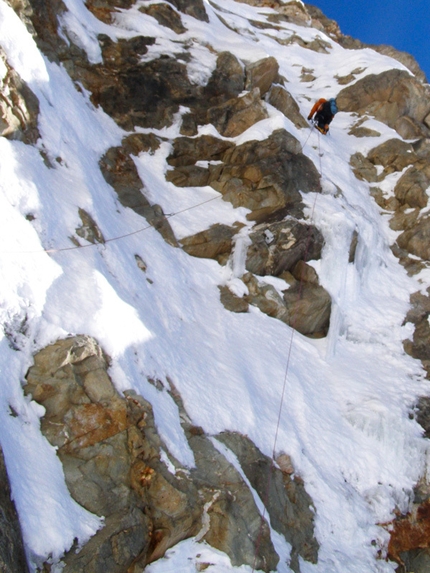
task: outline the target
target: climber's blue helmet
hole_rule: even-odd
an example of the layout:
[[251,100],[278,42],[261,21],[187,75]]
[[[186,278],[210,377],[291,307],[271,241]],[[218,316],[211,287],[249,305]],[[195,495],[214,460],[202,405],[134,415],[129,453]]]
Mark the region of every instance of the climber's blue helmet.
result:
[[333,115],[335,115],[338,111],[337,105],[336,103],[336,99],[334,98],[330,98],[329,101],[330,105],[330,109]]

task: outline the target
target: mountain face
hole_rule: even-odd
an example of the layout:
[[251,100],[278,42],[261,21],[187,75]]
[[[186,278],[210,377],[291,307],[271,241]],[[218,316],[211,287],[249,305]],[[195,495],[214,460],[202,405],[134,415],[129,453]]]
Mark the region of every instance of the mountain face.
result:
[[[222,571],[298,573],[427,572],[430,566],[430,489],[427,464],[430,429],[430,277],[429,273],[430,103],[428,82],[412,57],[387,46],[368,46],[347,36],[317,8],[298,1],[100,0],[0,0],[0,132],[1,249],[0,440],[4,457],[0,567],[5,571],[112,573]],[[338,111],[325,137],[306,119],[318,98],[336,97]]]

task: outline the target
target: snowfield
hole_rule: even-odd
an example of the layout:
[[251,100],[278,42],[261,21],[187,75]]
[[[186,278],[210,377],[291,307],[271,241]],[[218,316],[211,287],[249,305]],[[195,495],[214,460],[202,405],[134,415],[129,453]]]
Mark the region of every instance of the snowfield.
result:
[[[349,165],[350,154],[367,151],[398,134],[372,118],[365,125],[377,129],[382,136],[358,139],[347,134],[355,119],[350,113],[338,113],[326,138],[297,127],[269,104],[269,116],[232,141],[265,140],[275,129],[284,128],[297,138],[322,175],[323,193],[304,195],[309,219],[325,235],[322,260],[311,262],[334,302],[328,338],[312,341],[253,307],[247,314],[230,313],[221,305],[218,284],[243,290],[244,250],[251,226],[244,208],[235,209],[210,187],[180,189],[165,180],[170,145],[164,142],[154,155],[142,154],[135,161],[151,202],[161,204],[178,239],[218,223],[244,223],[232,261],[224,268],[214,261],[195,258],[169,245],[144,219],[121,205],[99,170],[99,158],[126,135],[102,110],[94,107],[84,90],[78,90],[63,68],[42,55],[24,25],[4,0],[0,0],[0,44],[9,62],[39,98],[41,138],[35,147],[0,137],[0,322],[0,437],[31,567],[50,557],[56,571],[61,571],[61,557],[76,537],[83,544],[103,523],[81,507],[70,497],[56,452],[39,431],[43,408],[23,395],[22,384],[35,352],[69,333],[93,335],[112,359],[110,374],[119,392],[132,388],[153,404],[157,428],[172,454],[190,468],[195,462],[181,427],[177,407],[168,392],[156,390],[146,379],[172,380],[180,393],[191,421],[212,436],[226,429],[246,433],[265,454],[288,452],[315,505],[315,533],[320,545],[318,564],[301,561],[301,573],[389,573],[396,564],[376,559],[389,534],[379,525],[393,518],[395,508],[407,509],[414,484],[427,472],[428,447],[421,428],[409,415],[418,396],[430,393],[420,362],[405,354],[402,341],[412,336],[412,325],[403,323],[412,293],[430,286],[428,273],[410,278],[389,249],[396,236],[369,193],[368,183],[356,180]],[[248,63],[274,55],[305,118],[317,97],[335,97],[339,87],[335,77],[363,68],[357,78],[393,68],[405,69],[399,62],[368,49],[347,52],[320,31],[280,21],[279,38],[298,35],[307,41],[320,37],[331,46],[326,55],[293,44],[283,46],[275,40],[275,31],[253,27],[248,20],[264,21],[271,11],[228,0],[217,0],[216,6],[205,2],[209,24],[181,14],[188,31],[178,37],[194,47],[187,72],[194,83],[206,83],[217,61],[210,48],[229,51]],[[101,60],[96,34],[103,33],[114,39],[141,35],[157,37],[144,59],[178,52],[177,35],[134,7],[117,15],[114,26],[103,25],[90,14],[81,0],[65,0],[69,13],[60,23],[94,63]],[[250,566],[232,567],[227,556],[193,539],[181,542],[146,570],[150,573],[195,572],[198,561],[211,563],[206,572],[251,572]],[[79,206],[91,214],[108,242],[75,249],[69,239],[80,224]],[[272,531],[273,541],[281,558],[278,573],[288,573],[289,545]],[[171,139],[179,135],[181,113],[173,126],[155,133]],[[348,263],[349,246],[355,230],[359,237],[355,262]],[[316,82],[300,82],[301,66],[315,70]],[[146,274],[136,266],[135,253],[147,263]],[[218,133],[207,125],[199,133]]]

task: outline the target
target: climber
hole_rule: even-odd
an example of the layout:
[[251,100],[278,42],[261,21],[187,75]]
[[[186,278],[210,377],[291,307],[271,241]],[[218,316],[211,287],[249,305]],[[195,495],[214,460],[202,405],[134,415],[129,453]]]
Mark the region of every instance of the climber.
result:
[[330,98],[328,101],[321,97],[314,105],[308,117],[309,122],[313,120],[316,127],[320,132],[326,135],[329,130],[329,125],[333,119],[338,110],[335,98]]

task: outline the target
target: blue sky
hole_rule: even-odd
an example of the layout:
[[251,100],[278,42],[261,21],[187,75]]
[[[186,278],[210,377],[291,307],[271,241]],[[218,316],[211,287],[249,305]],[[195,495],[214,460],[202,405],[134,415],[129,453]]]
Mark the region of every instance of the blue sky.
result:
[[391,1],[383,0],[312,0],[308,3],[318,6],[326,16],[337,21],[342,32],[367,43],[382,44],[388,44],[400,50],[408,52],[414,56],[430,82],[430,0],[395,0]]

